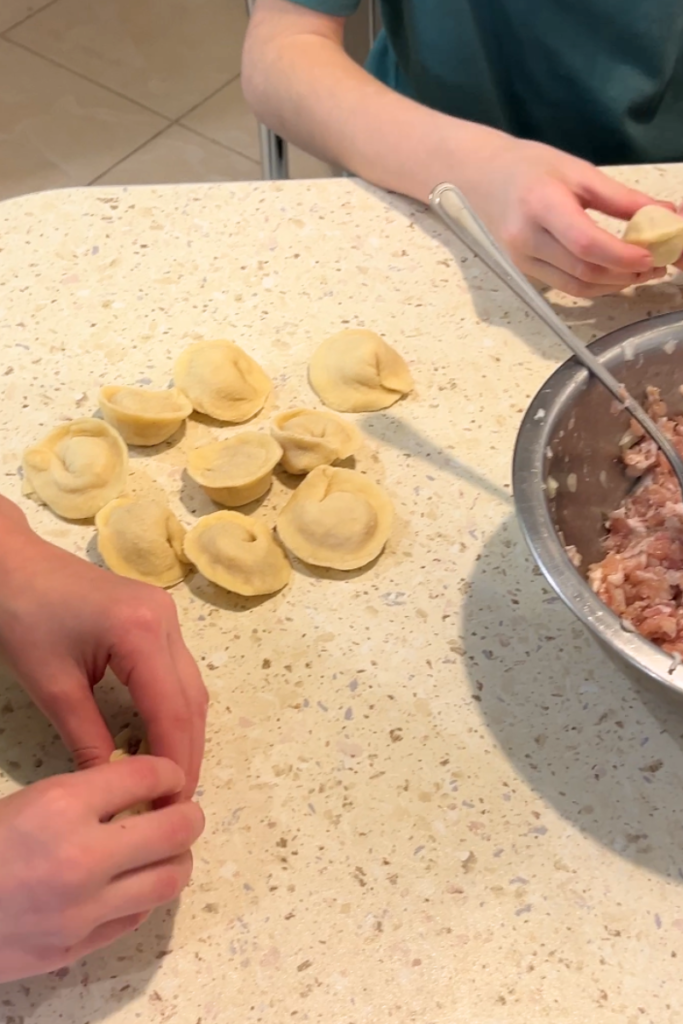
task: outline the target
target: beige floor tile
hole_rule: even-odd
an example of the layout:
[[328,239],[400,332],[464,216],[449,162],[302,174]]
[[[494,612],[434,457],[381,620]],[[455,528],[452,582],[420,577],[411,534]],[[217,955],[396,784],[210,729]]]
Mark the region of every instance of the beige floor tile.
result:
[[[239,79],[236,79],[184,118],[183,122],[205,136],[256,160],[260,160],[257,122],[244,100]],[[328,165],[294,147],[289,146],[290,176],[297,178],[314,178],[331,176],[332,171]]]
[[257,163],[240,154],[231,151],[180,126],[172,126],[163,133],[100,178],[97,184],[142,184],[175,183],[231,180],[253,180],[260,177],[260,168]]
[[241,50],[247,19],[244,0],[73,0],[60,0],[9,33],[9,37],[42,54],[171,118],[178,117],[203,100],[238,73]]
[[46,188],[85,184],[151,137],[167,123],[164,119],[7,42],[0,41],[0,198]]
[[0,32],[4,32],[8,29],[48,4],[53,0],[0,0]]

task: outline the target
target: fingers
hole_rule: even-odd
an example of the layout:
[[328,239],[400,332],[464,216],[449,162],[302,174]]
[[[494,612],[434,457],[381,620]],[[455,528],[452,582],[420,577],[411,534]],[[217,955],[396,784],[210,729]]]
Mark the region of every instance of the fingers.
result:
[[181,797],[188,799],[194,794],[198,783],[204,751],[208,703],[208,694],[195,660],[186,646],[178,629],[169,639],[171,655],[176,667],[179,684],[185,694],[186,701],[189,708],[189,718],[188,723],[191,733],[191,760],[186,772],[186,784]]
[[72,963],[103,947],[108,945],[123,935],[133,931],[143,922],[146,916],[144,913],[137,913],[107,921],[97,927],[83,940],[69,948],[66,959]]
[[49,685],[41,687],[37,692],[36,700],[41,710],[55,726],[79,769],[105,764],[115,748],[110,732],[98,708],[88,681],[73,668],[69,673],[53,675]]
[[189,882],[192,873],[193,859],[189,850],[180,855],[136,871],[124,874],[113,880],[106,889],[97,906],[97,913],[105,918],[112,916],[119,918],[144,913],[177,898]]
[[567,294],[584,298],[596,298],[613,293],[619,289],[612,286],[589,283],[579,279],[551,264],[532,257],[519,261],[519,268],[529,277],[535,279],[544,284]]
[[115,876],[175,857],[187,851],[202,834],[205,823],[204,815],[198,804],[186,801],[146,814],[106,823],[106,839],[111,856],[111,876]]
[[625,273],[642,273],[653,269],[652,255],[641,247],[628,244],[597,225],[585,211],[576,195],[560,182],[552,181],[547,183],[542,196],[535,201],[540,205],[539,219],[543,227],[566,249],[581,260]]
[[179,793],[185,785],[185,775],[177,764],[162,758],[139,755],[109,764],[98,766],[85,773],[73,777],[72,785],[79,789],[79,798],[100,821],[106,821],[116,814],[129,808],[139,802],[153,801]]
[[625,220],[631,219],[639,210],[648,205],[660,205],[675,209],[674,203],[658,201],[637,190],[628,187],[616,181],[596,168],[592,167],[587,170],[585,178],[580,182],[578,192],[585,206],[610,216]]
[[600,285],[608,290],[617,291],[636,284],[642,284],[665,275],[666,270],[657,268],[647,272],[639,274],[620,271],[583,260],[566,249],[547,231],[539,230],[535,236],[534,258],[553,265],[575,279],[590,284]]

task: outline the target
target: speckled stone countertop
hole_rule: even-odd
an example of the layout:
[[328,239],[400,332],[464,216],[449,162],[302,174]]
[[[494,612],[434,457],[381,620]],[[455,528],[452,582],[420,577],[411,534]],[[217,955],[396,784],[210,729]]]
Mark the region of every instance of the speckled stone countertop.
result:
[[[421,208],[345,179],[329,181],[76,191],[30,196],[0,205],[0,490],[21,503],[38,532],[81,555],[96,558],[92,526],[65,524],[22,496],[17,468],[23,448],[56,422],[95,411],[97,390],[103,382],[168,384],[175,355],[195,338],[228,337],[247,348],[276,380],[273,398],[254,424],[265,427],[275,410],[317,402],[306,384],[307,359],[320,338],[349,324],[375,328],[407,357],[416,379],[416,393],[384,413],[357,417],[366,439],[357,464],[393,496],[398,521],[386,553],[369,570],[342,577],[297,569],[290,587],[269,600],[236,599],[194,577],[173,591],[188,642],[201,664],[212,697],[207,754],[200,791],[209,826],[197,848],[194,881],[178,907],[158,913],[135,935],[59,974],[0,988],[0,1020],[12,1024],[324,1022],[328,1024],[574,1024],[665,1024],[680,1020],[683,958],[683,714],[666,696],[631,682],[605,657],[535,572],[515,524],[509,468],[516,431],[528,400],[565,353]],[[0,794],[69,766],[58,739],[11,680],[0,679]],[[182,474],[186,445],[229,430],[196,419],[178,443],[131,458],[134,492],[165,491],[185,524],[212,507]],[[565,301],[566,317],[588,338],[635,319],[682,306],[681,288],[670,281],[596,304]],[[683,168],[622,171],[621,178],[677,200],[683,193]],[[102,700],[114,728],[129,719],[121,688],[102,684]],[[283,477],[252,514],[271,523],[290,490]]]

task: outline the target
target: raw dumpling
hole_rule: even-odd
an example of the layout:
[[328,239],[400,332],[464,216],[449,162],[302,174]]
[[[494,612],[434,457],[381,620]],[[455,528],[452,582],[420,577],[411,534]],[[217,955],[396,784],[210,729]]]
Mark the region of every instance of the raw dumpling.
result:
[[[110,755],[110,762],[115,762],[137,754],[146,755],[150,753],[148,744],[146,739],[138,739],[134,737],[130,728],[126,728],[114,738],[117,749]],[[152,810],[152,804],[147,801],[141,801],[122,811],[112,817],[111,822],[142,814]]]
[[223,422],[240,423],[246,421],[262,409],[272,387],[272,382],[258,364],[236,344],[225,340],[215,340],[195,343],[186,348],[176,361],[174,372],[176,384],[191,402],[195,410]]
[[188,473],[206,492],[217,503],[232,507],[246,504],[264,495],[271,485],[273,469],[282,457],[282,449],[276,440],[266,434],[250,431],[246,431],[224,440],[213,442],[192,450],[188,456]]
[[202,518],[187,534],[185,540],[185,554],[206,578],[227,590],[246,596],[271,594],[285,586],[290,579],[291,569],[288,559],[271,532],[263,523],[237,512],[220,511]]
[[655,267],[663,267],[676,263],[683,253],[683,218],[669,209],[655,205],[649,205],[642,208],[633,216],[627,225],[623,237],[624,241],[648,249],[652,255]]
[[128,444],[142,446],[158,445],[172,436],[192,411],[192,403],[178,388],[160,391],[126,386],[109,385],[100,389],[99,404],[104,419],[117,430]]
[[360,448],[362,437],[355,425],[329,412],[305,409],[297,409],[280,414],[276,417],[271,428],[273,436],[283,449],[282,464],[285,470],[293,474],[304,474],[321,465],[329,465],[335,461],[347,458]]
[[173,513],[160,501],[137,499],[125,496],[110,502],[95,516],[98,549],[108,568],[120,575],[163,587],[171,587],[184,579],[190,568],[183,551],[185,531]]
[[313,470],[294,493],[280,514],[277,524],[277,531],[285,546],[296,556],[310,564],[342,570],[352,570],[365,565],[379,555],[390,534],[393,520],[393,506],[388,496],[379,486],[357,471],[323,466]]
[[52,431],[38,444],[27,449],[22,457],[27,493],[34,493],[57,514],[65,518],[76,520],[90,518],[125,489],[128,467],[128,451],[120,435],[106,423],[99,419],[83,418],[58,427]]
[[378,335],[368,330],[352,329],[342,331],[323,341],[312,356],[309,366],[310,384],[321,400],[329,407],[342,412],[355,412],[374,411],[388,407],[413,389],[413,380],[404,359]]

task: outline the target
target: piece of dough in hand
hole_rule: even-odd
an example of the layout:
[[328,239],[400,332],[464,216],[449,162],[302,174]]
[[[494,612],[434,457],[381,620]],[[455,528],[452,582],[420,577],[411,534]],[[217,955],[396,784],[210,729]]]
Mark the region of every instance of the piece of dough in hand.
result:
[[341,412],[358,412],[375,411],[391,406],[403,395],[412,391],[414,384],[408,366],[400,355],[377,334],[366,329],[352,329],[341,331],[322,342],[312,356],[309,366],[309,380],[314,391],[327,406]]
[[627,225],[623,235],[623,241],[648,249],[652,255],[655,267],[664,267],[676,263],[683,253],[683,218],[669,209],[655,205],[649,205],[642,208],[633,216]]
[[83,418],[58,427],[49,433],[42,441],[26,450],[23,457],[26,492],[35,494],[56,513],[66,519],[78,520],[92,517],[110,501],[121,494],[126,484],[128,468],[128,450],[119,433],[101,419]]
[[272,434],[283,450],[282,465],[287,472],[294,474],[306,474],[318,466],[331,464],[336,461],[346,459],[357,451],[362,442],[362,435],[355,425],[330,412],[307,409],[294,409],[275,416],[271,429]]
[[[117,749],[110,756],[111,763],[139,754],[149,754],[150,752],[147,740],[134,737],[130,727],[125,729],[115,737],[114,741]],[[152,804],[148,801],[140,801],[113,816],[111,822],[146,813],[152,810]]]
[[296,490],[280,514],[277,524],[277,531],[286,548],[302,560],[313,565],[349,571],[364,566],[380,554],[390,534],[393,520],[393,506],[388,496],[379,486],[357,471],[323,466],[313,470]]
[[189,573],[190,567],[183,550],[185,530],[172,512],[162,502],[124,496],[109,503],[97,513],[95,520],[98,550],[107,566],[117,574],[165,588],[179,583]]
[[272,388],[271,380],[257,363],[237,345],[227,340],[210,340],[192,344],[182,352],[175,363],[174,374],[176,384],[192,403],[194,409],[222,422],[239,423],[246,421],[262,409]]
[[291,566],[284,552],[264,523],[234,511],[220,511],[204,517],[187,533],[185,540],[185,554],[206,578],[227,590],[245,596],[267,595],[282,589],[291,577]]
[[171,437],[192,412],[192,403],[178,388],[159,390],[113,385],[108,385],[100,389],[99,406],[105,421],[117,430],[128,444],[139,446],[151,446],[159,444]]
[[266,434],[253,431],[244,431],[224,440],[212,442],[191,450],[188,455],[187,471],[191,478],[201,485],[205,492],[217,503],[231,507],[242,506],[264,495],[271,486],[274,468],[282,457],[282,449],[275,439]]

